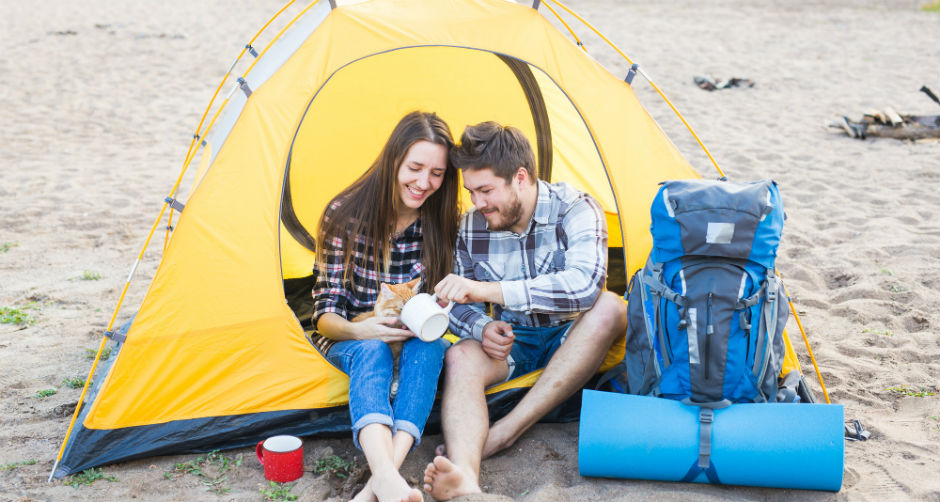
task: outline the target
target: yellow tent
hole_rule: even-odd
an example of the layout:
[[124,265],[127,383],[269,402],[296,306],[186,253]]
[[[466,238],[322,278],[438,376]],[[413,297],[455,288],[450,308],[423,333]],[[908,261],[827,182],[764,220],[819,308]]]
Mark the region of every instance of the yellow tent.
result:
[[[630,272],[643,265],[650,248],[649,206],[660,180],[698,176],[648,115],[627,83],[611,74],[543,17],[546,8],[497,0],[373,0],[335,7],[326,1],[312,2],[261,54],[237,85],[202,139],[195,185],[187,201],[167,200],[171,208],[183,209],[157,272],[132,324],[111,334],[120,352],[91,381],[67,434],[54,475],[59,477],[97,465],[160,454],[243,446],[274,433],[310,434],[348,431],[346,376],[327,363],[305,338],[303,304],[292,299],[309,296],[317,218],[330,198],[367,169],[399,118],[413,109],[435,111],[458,133],[467,125],[490,119],[520,127],[537,147],[538,168],[543,179],[563,180],[596,196],[608,214],[611,252]],[[491,390],[492,398],[531,384],[532,376]],[[622,344],[608,356],[608,368],[622,356]]]

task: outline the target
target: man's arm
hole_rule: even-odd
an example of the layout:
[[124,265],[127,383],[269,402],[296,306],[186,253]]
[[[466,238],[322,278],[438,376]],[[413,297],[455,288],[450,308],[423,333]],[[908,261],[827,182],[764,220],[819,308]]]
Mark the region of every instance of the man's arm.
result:
[[573,201],[561,223],[567,235],[568,247],[564,254],[565,262],[563,270],[529,279],[513,281],[500,282],[505,309],[530,313],[582,312],[590,308],[604,287],[607,267],[607,233],[605,216],[598,202],[586,194]]
[[[473,338],[482,341],[484,325],[494,320],[485,313],[485,303],[491,302],[502,303],[501,292],[498,283],[488,283],[475,280],[472,256],[469,251],[466,238],[467,230],[472,224],[470,214],[465,214],[462,220],[455,251],[454,273],[447,276],[433,288],[440,300],[456,302],[450,314],[450,331],[462,338]],[[494,297],[498,293],[499,298]]]

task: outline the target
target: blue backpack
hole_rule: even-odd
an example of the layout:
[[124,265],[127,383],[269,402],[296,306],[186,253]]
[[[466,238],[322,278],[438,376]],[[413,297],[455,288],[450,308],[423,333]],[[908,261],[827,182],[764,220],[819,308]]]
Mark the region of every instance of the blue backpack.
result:
[[773,402],[778,400],[778,377],[785,353],[783,331],[788,315],[786,293],[773,267],[785,217],[779,191],[772,179],[751,183],[702,180],[682,180],[663,183],[651,206],[653,248],[646,266],[632,277],[628,294],[628,324],[625,359],[628,393],[679,399],[691,404],[721,407],[731,402]]

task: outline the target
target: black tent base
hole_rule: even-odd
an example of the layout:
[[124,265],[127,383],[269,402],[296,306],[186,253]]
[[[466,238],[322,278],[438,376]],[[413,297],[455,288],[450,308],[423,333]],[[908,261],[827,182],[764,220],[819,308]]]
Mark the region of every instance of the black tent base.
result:
[[[184,420],[167,423],[110,430],[92,430],[76,424],[69,441],[69,446],[52,477],[59,478],[93,467],[155,456],[188,453],[200,453],[251,446],[272,435],[287,434],[305,437],[341,437],[351,432],[350,417],[346,406],[311,410],[295,410]],[[493,422],[506,415],[528,391],[528,387],[510,389],[488,396],[490,417]],[[578,420],[581,403],[580,391],[543,418],[542,422],[569,422]],[[424,433],[430,434],[440,433],[440,399],[432,410]],[[596,382],[596,378],[589,382],[589,388]]]

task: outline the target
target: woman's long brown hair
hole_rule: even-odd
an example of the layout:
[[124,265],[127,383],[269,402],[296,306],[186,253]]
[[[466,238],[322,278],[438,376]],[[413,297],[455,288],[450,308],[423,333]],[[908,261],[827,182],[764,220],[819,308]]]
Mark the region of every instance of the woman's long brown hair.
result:
[[[326,243],[337,237],[343,241],[344,283],[351,281],[355,246],[354,235],[364,235],[372,247],[379,273],[389,266],[390,243],[402,202],[397,187],[398,172],[410,147],[418,141],[427,141],[444,146],[449,152],[454,144],[448,125],[434,113],[416,111],[408,114],[399,121],[379,155],[366,173],[336,196],[327,207],[319,221],[317,261],[321,274],[326,263]],[[458,200],[458,174],[449,157],[441,185],[419,208],[423,243],[422,256],[424,273],[423,290],[429,290],[452,271],[459,213]],[[365,260],[360,260],[359,266],[366,267]],[[334,209],[333,202],[340,202]]]

